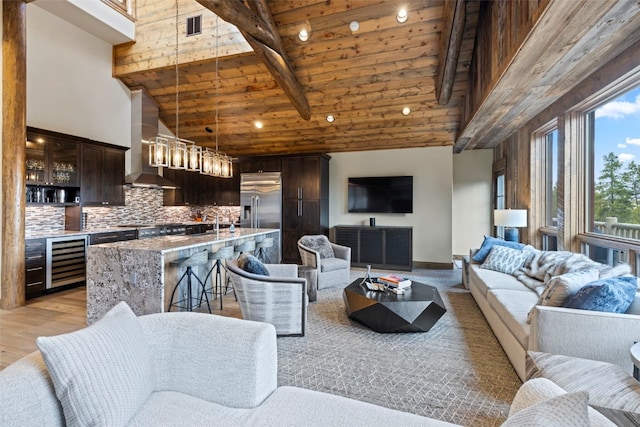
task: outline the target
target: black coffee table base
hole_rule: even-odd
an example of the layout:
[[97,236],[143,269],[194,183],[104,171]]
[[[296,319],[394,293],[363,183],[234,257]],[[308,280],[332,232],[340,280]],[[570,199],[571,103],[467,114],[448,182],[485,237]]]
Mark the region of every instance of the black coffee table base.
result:
[[427,332],[447,310],[438,292],[436,287],[413,281],[410,289],[400,296],[388,291],[382,292],[369,291],[360,285],[362,279],[358,279],[344,289],[343,296],[348,316],[377,332],[384,333]]

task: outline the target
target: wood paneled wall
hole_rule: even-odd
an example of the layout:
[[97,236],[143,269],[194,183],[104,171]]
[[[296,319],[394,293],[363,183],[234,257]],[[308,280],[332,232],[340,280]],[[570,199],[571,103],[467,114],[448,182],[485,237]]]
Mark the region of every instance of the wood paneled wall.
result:
[[[149,70],[175,67],[176,25],[176,14],[175,3],[164,0],[137,1],[137,16],[136,41],[114,46],[114,76],[122,77],[132,73]],[[180,64],[192,63],[215,58],[216,51],[215,28],[216,15],[193,0],[178,0],[178,60]],[[236,27],[220,19],[218,50],[220,56],[230,56],[253,51]],[[186,37],[186,18],[202,15],[202,37]],[[166,7],[169,3],[173,7]]]
[[544,225],[544,202],[535,203],[540,196],[541,188],[534,169],[541,160],[538,149],[532,146],[533,133],[553,120],[557,120],[559,148],[558,213],[558,248],[576,252],[580,251],[580,244],[574,237],[584,229],[584,219],[581,211],[584,205],[586,179],[582,166],[585,162],[585,150],[583,145],[577,141],[583,132],[584,121],[575,111],[599,93],[617,88],[628,86],[630,80],[640,81],[640,64],[637,59],[640,55],[640,42],[636,42],[630,49],[587,77],[571,91],[557,101],[500,144],[494,148],[494,165],[505,164],[506,208],[529,209],[528,233],[521,233],[521,240],[540,248],[541,242],[538,229]]
[[508,66],[547,4],[549,0],[527,0],[519,1],[497,0],[499,1],[482,2],[479,13],[475,49],[471,63],[464,108],[462,114],[462,123],[466,123],[474,114],[495,85]]

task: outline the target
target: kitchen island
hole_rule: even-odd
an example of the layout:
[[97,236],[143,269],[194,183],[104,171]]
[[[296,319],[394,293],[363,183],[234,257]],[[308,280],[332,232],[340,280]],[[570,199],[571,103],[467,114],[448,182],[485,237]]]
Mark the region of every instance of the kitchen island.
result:
[[[173,289],[184,272],[184,268],[173,267],[169,264],[176,259],[190,256],[200,251],[214,251],[223,246],[231,246],[250,240],[273,237],[274,244],[268,257],[273,260],[280,260],[279,236],[280,231],[276,229],[237,228],[233,234],[228,229],[196,235],[180,235],[156,237],[142,240],[132,240],[89,246],[88,250],[86,271],[87,303],[87,322],[91,324],[100,318],[120,301],[126,301],[137,316],[167,311]],[[211,263],[193,268],[194,273],[203,281],[212,265]]]

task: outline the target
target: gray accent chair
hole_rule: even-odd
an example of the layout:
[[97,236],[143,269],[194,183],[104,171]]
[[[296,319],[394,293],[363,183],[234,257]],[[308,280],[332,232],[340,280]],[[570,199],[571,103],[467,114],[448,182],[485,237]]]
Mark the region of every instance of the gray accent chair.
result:
[[298,266],[294,264],[264,264],[270,275],[266,276],[249,273],[239,267],[237,260],[228,260],[226,266],[244,319],[272,324],[275,328],[278,336],[304,336],[305,332],[308,300],[306,279],[298,277]]
[[317,288],[320,289],[336,286],[347,285],[350,280],[351,248],[333,243],[324,235],[307,235],[300,238],[297,243],[303,265],[317,269]]

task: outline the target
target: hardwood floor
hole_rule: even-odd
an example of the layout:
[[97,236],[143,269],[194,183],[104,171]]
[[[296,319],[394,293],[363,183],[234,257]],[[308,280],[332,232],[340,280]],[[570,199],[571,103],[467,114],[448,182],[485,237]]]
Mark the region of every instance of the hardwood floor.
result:
[[[36,350],[36,338],[40,336],[51,336],[70,332],[86,327],[86,289],[82,287],[63,291],[34,299],[28,300],[26,305],[13,310],[0,310],[0,370],[24,356]],[[240,309],[231,292],[223,298],[223,311],[219,310],[219,302],[216,300],[212,302],[212,313],[221,315],[241,318]]]

